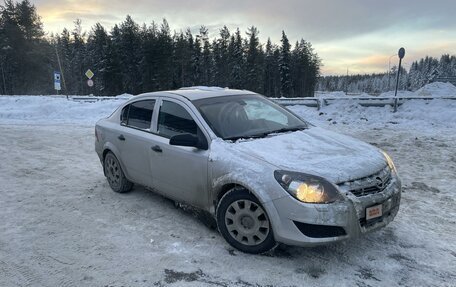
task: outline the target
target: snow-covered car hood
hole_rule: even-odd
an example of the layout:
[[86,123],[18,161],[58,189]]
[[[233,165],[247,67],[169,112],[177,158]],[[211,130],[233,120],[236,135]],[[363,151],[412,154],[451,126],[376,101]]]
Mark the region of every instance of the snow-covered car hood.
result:
[[334,183],[339,183],[344,181],[356,179],[367,176],[379,171],[387,165],[384,157],[380,150],[368,144],[356,139],[316,127],[311,127],[305,130],[269,136],[265,138],[239,141],[235,143],[223,145],[226,153],[225,158],[231,154],[234,156],[242,154],[245,156],[250,156],[273,165],[278,169],[301,172],[320,176],[325,178]]

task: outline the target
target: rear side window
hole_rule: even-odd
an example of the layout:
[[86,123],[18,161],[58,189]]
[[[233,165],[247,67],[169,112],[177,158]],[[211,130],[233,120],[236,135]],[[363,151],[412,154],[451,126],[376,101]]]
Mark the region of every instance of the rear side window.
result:
[[150,131],[151,122],[152,118],[153,110],[155,104],[155,100],[147,100],[135,102],[127,106],[122,110],[121,117],[121,124],[131,127],[145,130]]
[[123,125],[127,125],[128,119],[128,114],[130,106],[131,105],[129,105],[125,106],[122,110],[121,117],[121,124]]
[[197,125],[191,116],[183,107],[178,104],[168,101],[163,101],[160,110],[158,118],[158,133],[162,136],[169,138],[176,135],[183,134],[191,134],[197,136]]

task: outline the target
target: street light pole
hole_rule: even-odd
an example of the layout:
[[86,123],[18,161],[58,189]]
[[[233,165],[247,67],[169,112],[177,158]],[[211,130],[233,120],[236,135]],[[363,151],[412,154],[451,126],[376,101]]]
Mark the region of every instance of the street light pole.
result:
[[394,108],[394,112],[397,112],[398,103],[397,94],[398,87],[401,70],[401,65],[403,57],[404,59],[405,54],[405,50],[404,48],[400,48],[398,52],[399,61],[399,65],[397,73],[396,87],[395,90]]

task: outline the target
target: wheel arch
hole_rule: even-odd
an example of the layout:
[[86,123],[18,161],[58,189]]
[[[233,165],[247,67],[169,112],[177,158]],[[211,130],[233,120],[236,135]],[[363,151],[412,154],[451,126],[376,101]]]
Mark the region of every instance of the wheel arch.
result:
[[104,165],[104,161],[106,156],[109,152],[113,153],[115,157],[116,157],[120,164],[125,177],[130,180],[130,175],[129,177],[128,171],[125,167],[125,166],[120,156],[120,151],[112,144],[108,142],[104,145],[102,154],[103,166],[103,171],[105,174]]
[[220,201],[223,197],[226,194],[230,191],[236,188],[237,189],[241,189],[245,190],[250,193],[255,197],[257,198],[260,203],[264,202],[264,199],[256,193],[253,187],[238,181],[232,180],[234,181],[227,181],[218,185],[215,189],[215,191],[213,199],[213,213],[216,214],[217,207]]

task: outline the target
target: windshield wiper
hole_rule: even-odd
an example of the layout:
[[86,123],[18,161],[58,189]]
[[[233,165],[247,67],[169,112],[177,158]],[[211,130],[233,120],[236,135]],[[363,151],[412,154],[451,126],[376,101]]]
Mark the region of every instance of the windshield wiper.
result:
[[240,139],[260,138],[262,138],[266,137],[266,136],[270,133],[262,133],[258,134],[250,135],[237,136],[224,138],[224,140],[229,140],[235,142]]
[[271,134],[288,132],[292,132],[306,129],[308,127],[302,126],[301,127],[287,128],[282,128],[277,130],[269,131],[251,135],[247,135],[239,136],[224,138],[224,140],[230,140],[234,142],[235,142],[240,139],[262,138],[264,138]]
[[304,130],[308,127],[302,126],[298,127],[288,128],[283,128],[276,130],[270,131],[264,134],[272,134],[277,133],[292,132],[302,130]]

